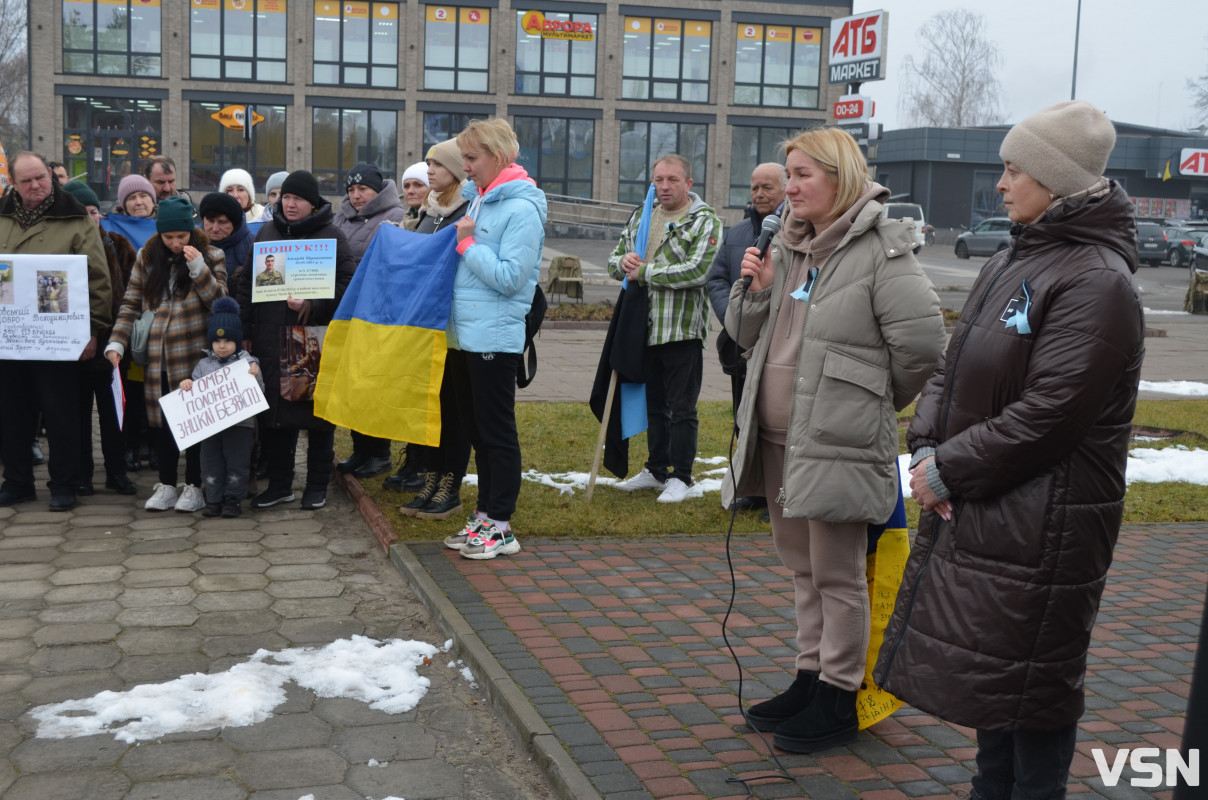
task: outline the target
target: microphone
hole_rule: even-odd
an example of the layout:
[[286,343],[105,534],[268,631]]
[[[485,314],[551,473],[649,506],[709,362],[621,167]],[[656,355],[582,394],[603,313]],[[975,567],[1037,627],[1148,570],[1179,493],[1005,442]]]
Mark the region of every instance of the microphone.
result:
[[[772,238],[780,231],[782,224],[780,217],[770,214],[764,218],[758,239],[754,246],[759,250],[758,257],[762,260],[766,254]],[[742,290],[744,294],[748,291],[754,276],[748,275],[742,278],[743,286]]]

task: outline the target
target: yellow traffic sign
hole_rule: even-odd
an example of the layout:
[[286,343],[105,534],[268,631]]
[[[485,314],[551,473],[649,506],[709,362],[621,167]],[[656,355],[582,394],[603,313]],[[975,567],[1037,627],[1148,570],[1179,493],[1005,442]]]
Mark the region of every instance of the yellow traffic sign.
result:
[[[210,116],[228,129],[240,130],[244,129],[245,113],[245,105],[228,105]],[[252,116],[252,127],[264,121],[266,118],[253,109]]]

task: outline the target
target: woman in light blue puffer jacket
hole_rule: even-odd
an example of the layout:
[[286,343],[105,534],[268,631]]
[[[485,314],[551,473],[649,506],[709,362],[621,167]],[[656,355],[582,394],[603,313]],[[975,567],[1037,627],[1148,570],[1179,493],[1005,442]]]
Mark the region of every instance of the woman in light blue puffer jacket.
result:
[[449,328],[451,371],[462,423],[475,450],[479,489],[477,509],[463,530],[445,539],[445,545],[474,560],[518,553],[521,548],[510,526],[521,483],[521,456],[515,420],[515,390],[525,339],[525,317],[531,305],[540,271],[546,212],[546,196],[515,161],[520,149],[514,132],[504,118],[473,122],[456,138],[469,180],[462,191],[472,202],[466,215],[456,223],[459,259],[454,285]]

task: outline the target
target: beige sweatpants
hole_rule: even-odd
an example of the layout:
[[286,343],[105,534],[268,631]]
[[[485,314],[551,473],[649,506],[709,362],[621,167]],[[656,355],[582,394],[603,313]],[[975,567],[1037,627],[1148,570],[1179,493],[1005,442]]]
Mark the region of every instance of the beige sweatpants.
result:
[[782,563],[793,572],[797,626],[797,668],[821,673],[823,681],[850,692],[858,690],[864,678],[870,626],[870,608],[866,572],[867,528],[866,523],[829,523],[799,518],[784,518],[781,506],[774,501],[781,489],[785,447],[762,439],[760,445],[774,543]]

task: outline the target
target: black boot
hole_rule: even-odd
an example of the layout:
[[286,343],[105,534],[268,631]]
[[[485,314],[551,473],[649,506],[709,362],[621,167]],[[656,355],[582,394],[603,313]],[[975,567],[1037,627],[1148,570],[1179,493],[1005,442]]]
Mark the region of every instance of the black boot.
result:
[[794,753],[812,753],[852,743],[856,740],[858,731],[858,716],[856,708],[856,692],[843,690],[819,679],[813,700],[805,710],[781,724],[774,733],[773,742],[780,749]]
[[415,516],[421,519],[430,519],[437,520],[444,519],[461,512],[462,508],[459,491],[461,481],[451,473],[447,473],[441,476],[436,491],[426,505],[416,511]]
[[798,670],[797,677],[791,686],[784,692],[771,699],[757,704],[746,710],[745,715],[748,724],[755,730],[765,732],[775,731],[781,723],[805,710],[815,695],[819,679],[819,673],[805,670]]
[[439,485],[439,477],[436,472],[428,472],[425,477],[425,484],[416,497],[399,508],[400,513],[409,516],[416,516],[417,512],[428,504],[436,492]]
[[343,474],[353,473],[357,469],[361,467],[369,458],[366,454],[354,452],[351,456],[338,462],[336,467],[337,471]]

